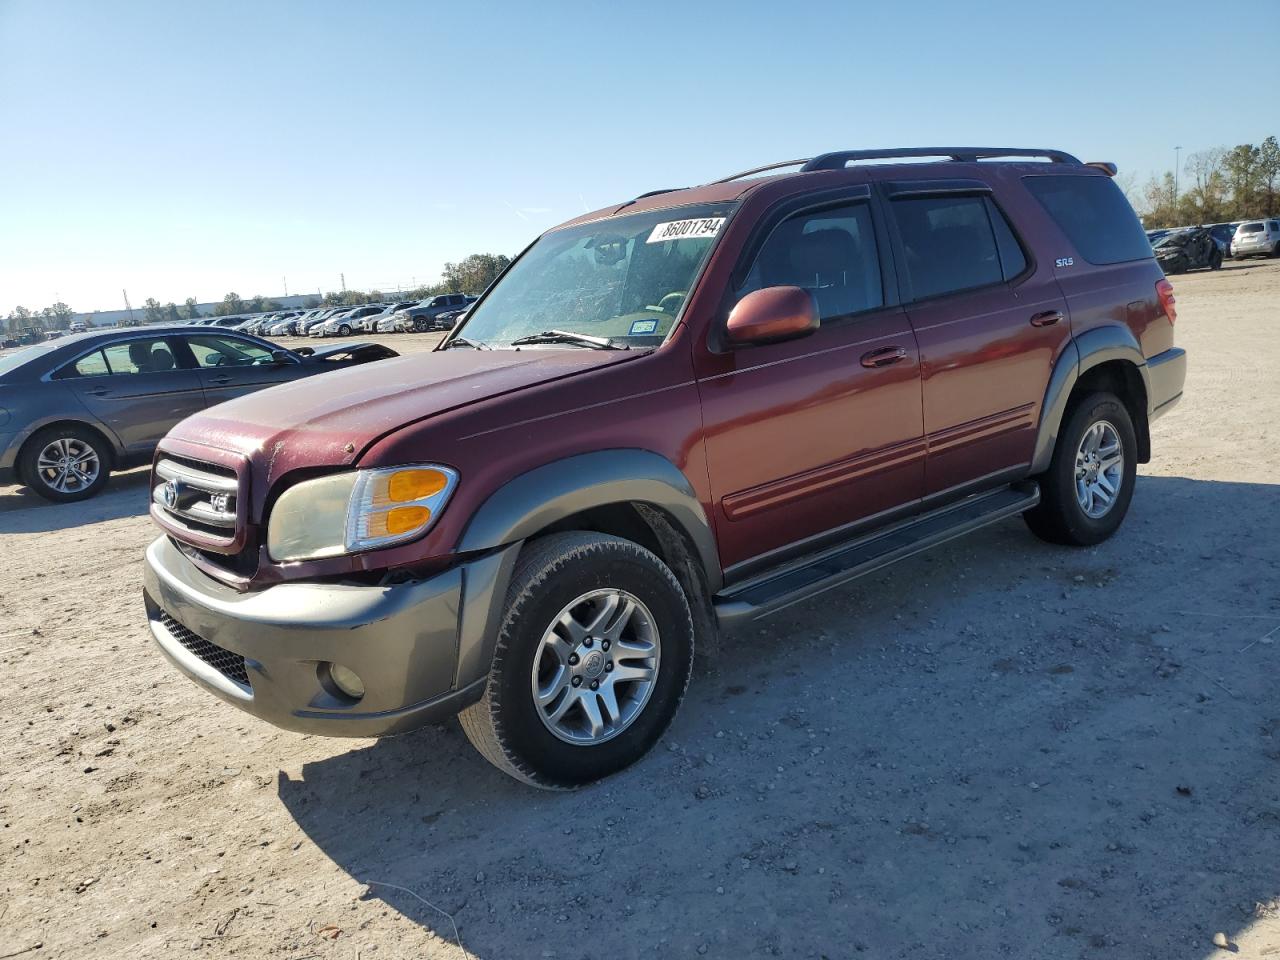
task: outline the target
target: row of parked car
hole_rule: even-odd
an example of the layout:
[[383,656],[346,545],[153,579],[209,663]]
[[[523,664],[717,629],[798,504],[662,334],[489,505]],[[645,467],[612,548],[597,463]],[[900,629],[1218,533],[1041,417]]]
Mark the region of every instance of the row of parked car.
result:
[[1146,231],[1158,261],[1167,274],[1202,268],[1219,269],[1227,257],[1238,260],[1256,256],[1280,256],[1280,220],[1272,218],[1257,220],[1151,230]]
[[290,311],[279,311],[251,317],[238,316],[211,318],[194,321],[198,325],[222,326],[255,336],[309,336],[313,337],[348,336],[354,333],[404,333],[451,329],[477,298],[462,294],[441,294],[426,299]]

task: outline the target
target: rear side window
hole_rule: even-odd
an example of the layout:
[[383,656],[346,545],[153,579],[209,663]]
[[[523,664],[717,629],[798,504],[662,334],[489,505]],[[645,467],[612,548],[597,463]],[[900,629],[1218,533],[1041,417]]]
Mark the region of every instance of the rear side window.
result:
[[893,200],[892,208],[902,245],[913,298],[918,300],[991,285],[1011,279],[1024,271],[1027,264],[1026,257],[1003,214],[986,196],[946,196],[906,198]]
[[1103,265],[1150,258],[1152,254],[1151,245],[1124,194],[1109,176],[1044,175],[1024,178],[1027,187],[1063,231],[1084,259],[1093,264]]
[[870,209],[866,202],[801,213],[783,221],[772,231],[757,255],[740,293],[744,295],[756,289],[773,286],[798,286],[813,293],[822,320],[861,312],[882,306],[884,302],[878,252]]
[[1264,228],[1262,223],[1248,223],[1241,225],[1238,229],[1241,234],[1257,233],[1262,232]]
[[102,376],[110,373],[103,355],[101,351],[96,351],[83,357],[74,364],[74,374],[81,376]]
[[167,341],[160,339],[154,340],[135,340],[118,343],[105,347],[102,351],[111,375],[131,375],[166,372],[175,369],[176,363]]

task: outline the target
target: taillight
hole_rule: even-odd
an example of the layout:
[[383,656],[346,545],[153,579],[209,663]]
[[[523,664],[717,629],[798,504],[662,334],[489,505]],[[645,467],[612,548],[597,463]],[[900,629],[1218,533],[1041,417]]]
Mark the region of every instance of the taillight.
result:
[[1171,324],[1176,323],[1176,300],[1171,282],[1167,279],[1160,279],[1155,285],[1157,296],[1164,312]]

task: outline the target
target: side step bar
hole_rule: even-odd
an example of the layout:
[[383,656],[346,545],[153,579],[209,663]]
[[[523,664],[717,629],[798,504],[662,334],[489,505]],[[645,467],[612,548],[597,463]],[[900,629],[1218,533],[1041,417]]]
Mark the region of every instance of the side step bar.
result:
[[729,628],[766,616],[910,556],[996,522],[1017,515],[1039,504],[1040,490],[1034,482],[1026,481],[974,496],[874,532],[724,590],[713,599],[720,627]]

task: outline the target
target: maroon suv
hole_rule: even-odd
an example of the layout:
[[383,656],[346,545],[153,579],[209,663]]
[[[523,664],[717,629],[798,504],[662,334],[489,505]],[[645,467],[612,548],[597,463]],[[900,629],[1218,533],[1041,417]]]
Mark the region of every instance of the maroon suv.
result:
[[933,148],[835,153],[611,206],[546,232],[511,265],[437,350],[300,382],[227,403],[180,423],[161,444],[154,463],[152,515],[165,534],[147,550],[144,599],[156,643],[177,667],[223,700],[290,730],[345,736],[393,735],[459,712],[467,737],[496,766],[529,783],[563,788],[594,780],[636,761],[670,724],[690,677],[695,641],[777,610],[952,537],[1020,513],[1036,535],[1060,544],[1098,544],[1120,526],[1134,489],[1136,465],[1150,458],[1149,423],[1181,397],[1186,354],[1173,346],[1174,296],[1108,164],[1084,164],[1062,151]]

